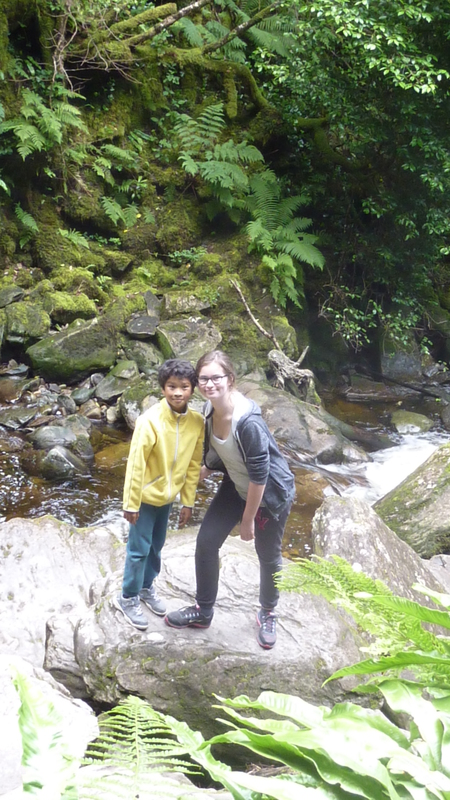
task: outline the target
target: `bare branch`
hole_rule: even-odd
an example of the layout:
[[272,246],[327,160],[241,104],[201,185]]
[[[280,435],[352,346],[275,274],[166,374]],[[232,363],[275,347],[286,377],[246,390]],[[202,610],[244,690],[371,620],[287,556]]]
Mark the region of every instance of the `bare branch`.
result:
[[147,31],[132,37],[127,38],[126,42],[130,46],[136,46],[153,38],[163,30],[170,26],[180,19],[201,8],[213,2],[213,0],[196,0],[194,2],[175,13],[174,13],[167,17]]
[[274,334],[267,331],[263,328],[259,322],[255,317],[252,312],[247,302],[237,281],[230,279],[230,283],[236,290],[240,297],[242,302],[252,321],[257,328],[263,335],[271,340],[274,344],[278,351],[283,351],[279,344]]
[[283,0],[276,0],[278,1],[257,13],[255,16],[231,30],[219,41],[205,45],[202,49],[202,54],[207,54],[221,48],[234,38],[239,36],[247,30],[257,24],[263,19],[276,11],[278,7],[282,4]]

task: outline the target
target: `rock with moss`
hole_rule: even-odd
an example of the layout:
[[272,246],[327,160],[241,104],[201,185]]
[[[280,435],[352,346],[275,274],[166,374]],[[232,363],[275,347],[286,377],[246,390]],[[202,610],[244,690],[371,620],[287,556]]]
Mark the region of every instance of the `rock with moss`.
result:
[[111,327],[117,332],[126,332],[128,322],[133,315],[146,310],[146,303],[143,294],[138,293],[120,297],[110,302],[105,306],[103,316],[105,323]]
[[88,376],[95,371],[108,369],[115,363],[119,344],[119,336],[116,328],[103,318],[95,318],[90,321],[77,320],[68,327],[52,336],[45,338],[28,348],[26,352],[35,371],[45,379],[59,382],[74,383]]
[[[57,290],[74,294],[81,292],[89,298],[97,301],[102,304],[108,300],[108,296],[102,289],[97,276],[96,277],[90,269],[62,266],[64,267],[58,267],[51,271],[49,278],[52,283],[52,287]],[[43,286],[48,282],[42,281]]]
[[186,319],[171,320],[161,323],[156,332],[156,339],[159,347],[165,358],[177,357],[185,359],[194,363],[206,352],[215,349],[220,345],[222,338],[220,331],[210,321],[203,318],[190,318]]
[[197,245],[201,239],[202,229],[202,211],[200,206],[196,201],[180,198],[166,205],[158,217],[158,229],[155,237],[160,250],[165,254],[170,254]]
[[161,391],[156,375],[138,379],[121,394],[118,403],[118,408],[128,427],[133,430],[138,416],[147,408],[159,399]]
[[175,285],[179,274],[179,272],[174,268],[168,266],[161,260],[153,257],[147,258],[137,267],[132,269],[129,274],[126,286],[128,291],[132,291],[134,287],[139,287],[133,291],[147,291],[151,289],[155,290],[157,287],[159,291]]
[[165,314],[168,318],[189,314],[197,314],[198,312],[207,311],[211,306],[209,300],[184,291],[171,292],[164,295],[164,310]]
[[139,376],[137,364],[133,361],[125,361],[121,360],[115,365],[107,376],[96,385],[95,390],[95,395],[98,400],[108,403],[116,401],[130,385],[130,382],[134,382]]
[[102,254],[105,260],[106,267],[109,273],[114,276],[120,276],[128,270],[133,261],[133,256],[128,253],[110,249],[104,248],[102,250]]
[[53,321],[59,324],[68,324],[72,322],[76,319],[91,319],[97,315],[97,308],[94,302],[83,293],[73,294],[56,291],[46,294],[43,300],[43,307],[50,315]]
[[16,302],[22,299],[24,295],[24,290],[20,287],[13,284],[0,289],[0,308],[4,308],[14,302]]
[[4,310],[0,308],[0,357],[1,355],[1,351],[5,336],[6,326],[6,314]]
[[105,269],[105,260],[99,253],[75,243],[68,237],[61,234],[59,230],[64,230],[65,226],[53,205],[46,202],[34,210],[33,215],[38,226],[38,231],[33,238],[33,253],[35,264],[43,270],[46,275],[54,269],[63,266],[69,269],[75,267],[87,267],[93,265],[100,271]]
[[136,256],[140,260],[150,257],[156,249],[156,235],[157,227],[156,222],[146,222],[141,218],[134,226],[121,232],[120,235],[124,251],[132,256]]
[[424,558],[430,558],[438,554],[450,552],[450,444],[445,444],[438,448],[429,459],[384,497],[373,506],[376,512],[394,532]]
[[163,358],[161,351],[151,342],[136,340],[130,340],[123,343],[123,351],[127,359],[133,360],[137,365],[140,372],[148,375],[154,373],[162,362]]
[[17,343],[26,345],[45,336],[49,332],[51,325],[51,319],[47,312],[40,306],[22,301],[7,306],[5,310],[6,320],[6,341],[13,343]]

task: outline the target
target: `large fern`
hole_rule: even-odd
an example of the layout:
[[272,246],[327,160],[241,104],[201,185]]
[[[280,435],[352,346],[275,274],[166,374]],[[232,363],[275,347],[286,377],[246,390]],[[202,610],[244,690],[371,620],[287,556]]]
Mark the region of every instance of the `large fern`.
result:
[[256,250],[262,257],[263,263],[271,273],[270,289],[275,301],[284,307],[288,299],[300,307],[303,294],[303,273],[301,262],[320,268],[324,266],[324,258],[315,245],[317,239],[315,235],[303,232],[311,225],[311,219],[294,216],[299,207],[307,202],[305,195],[283,196],[283,186],[273,171],[266,169],[251,177],[249,184],[249,191],[244,201],[244,206],[252,218],[246,227],[250,242],[249,251]]
[[[435,628],[423,627],[430,624],[450,629],[450,618],[447,612],[430,609],[412,601],[395,596],[382,581],[372,579],[362,572],[354,570],[343,558],[332,556],[331,560],[316,558],[312,560],[300,559],[286,568],[277,580],[281,589],[323,596],[331,603],[349,613],[361,629],[370,634],[372,638],[371,643],[360,649],[371,655],[371,659],[339,671],[332,677],[340,677],[350,674],[368,674],[390,669],[398,672],[408,666],[428,685],[435,684],[450,686],[450,638],[439,635]],[[450,608],[450,598],[422,587],[416,586],[438,603]]]

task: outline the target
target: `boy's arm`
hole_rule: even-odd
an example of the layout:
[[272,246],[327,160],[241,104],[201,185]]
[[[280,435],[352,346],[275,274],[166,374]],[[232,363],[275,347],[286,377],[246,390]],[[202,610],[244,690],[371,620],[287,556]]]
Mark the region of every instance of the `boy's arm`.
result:
[[200,429],[192,457],[187,470],[185,482],[181,490],[180,495],[181,504],[192,509],[193,505],[194,507],[196,490],[199,479],[203,450],[204,430],[203,424]]
[[[141,503],[142,490],[144,482],[146,463],[156,440],[153,428],[149,421],[143,417],[139,417],[132,437],[127,464],[124,487],[123,498],[123,510],[132,514],[138,514]],[[138,518],[131,520],[126,516],[129,522],[136,522]]]

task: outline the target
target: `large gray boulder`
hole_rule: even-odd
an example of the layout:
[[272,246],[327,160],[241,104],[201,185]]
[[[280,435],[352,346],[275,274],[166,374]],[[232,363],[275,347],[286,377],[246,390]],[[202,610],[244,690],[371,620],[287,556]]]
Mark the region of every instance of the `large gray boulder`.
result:
[[2,556],[0,560],[0,654],[18,654],[36,666],[42,666],[45,650],[46,622],[53,615],[57,613],[67,617],[74,614],[81,615],[89,604],[89,592],[91,584],[109,572],[119,569],[123,562],[123,552],[122,539],[118,530],[106,527],[79,529],[48,516],[33,520],[17,518],[0,524],[0,545]]
[[[130,626],[113,604],[115,594],[120,590],[121,574],[106,577],[92,588],[92,607],[81,617],[75,628],[74,655],[89,696],[100,702],[113,704],[129,693],[135,693],[145,698],[156,708],[186,722],[206,736],[218,731],[213,694],[232,697],[242,693],[255,697],[263,690],[295,693],[312,702],[329,704],[347,699],[349,683],[333,682],[324,687],[323,682],[338,667],[358,660],[360,639],[355,627],[322,598],[284,593],[279,607],[278,646],[269,652],[259,646],[256,639],[257,625],[259,566],[252,543],[246,543],[235,537],[230,537],[222,548],[220,586],[213,624],[206,630],[197,629],[179,630],[168,627],[162,619],[147,612],[149,623],[148,631],[140,632]],[[169,610],[194,603],[194,534],[190,533],[171,533],[164,549],[163,568],[158,583],[161,594],[166,598]],[[55,661],[46,660],[46,666],[52,673],[60,660],[55,636],[49,635],[47,646],[52,645]],[[58,679],[66,683],[61,670]]]
[[421,557],[430,558],[435,555],[450,552],[450,476],[448,467],[450,456],[450,443],[441,446],[419,467],[401,483],[375,504],[374,508],[379,515],[399,537],[409,544]]

